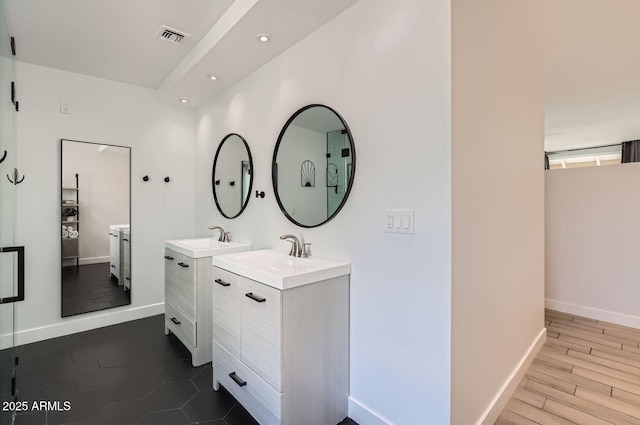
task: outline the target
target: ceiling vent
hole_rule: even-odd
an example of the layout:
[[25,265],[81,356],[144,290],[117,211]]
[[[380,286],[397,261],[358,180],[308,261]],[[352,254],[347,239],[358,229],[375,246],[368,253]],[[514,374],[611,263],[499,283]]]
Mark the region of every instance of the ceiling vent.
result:
[[163,25],[162,25],[156,34],[156,37],[158,37],[162,40],[175,44],[179,44],[187,37],[192,37],[188,34]]

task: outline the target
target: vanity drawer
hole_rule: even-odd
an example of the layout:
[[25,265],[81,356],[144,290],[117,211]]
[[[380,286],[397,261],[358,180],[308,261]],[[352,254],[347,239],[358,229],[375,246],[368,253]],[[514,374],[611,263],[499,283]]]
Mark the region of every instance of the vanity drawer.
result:
[[241,307],[241,361],[278,391],[282,391],[282,372],[281,363],[282,353],[281,320],[282,315],[281,304],[282,291],[246,278],[242,278],[240,299]]
[[165,303],[165,321],[166,327],[170,329],[184,344],[186,347],[196,347],[196,325],[194,321],[190,320],[178,309],[170,303]]
[[[281,425],[283,395],[253,372],[245,365],[216,342],[212,341],[212,351],[214,378],[230,392],[249,412],[261,425]],[[229,375],[235,376],[236,381]]]
[[110,273],[114,276],[119,280],[119,284],[122,285],[121,278],[120,268],[119,265],[119,261],[120,260],[116,259],[115,263],[113,258],[110,263]]
[[212,293],[212,331],[213,339],[226,349],[233,355],[240,358],[240,334],[241,312],[240,298],[241,294],[241,278],[237,275],[218,268],[213,268]]

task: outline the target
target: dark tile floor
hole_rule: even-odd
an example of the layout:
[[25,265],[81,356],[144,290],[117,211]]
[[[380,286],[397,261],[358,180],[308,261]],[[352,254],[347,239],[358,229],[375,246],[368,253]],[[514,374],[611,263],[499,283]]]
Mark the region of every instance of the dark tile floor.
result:
[[[192,368],[190,352],[172,335],[164,336],[164,315],[147,318],[17,347],[16,351],[20,360],[17,368],[18,400],[28,402],[29,406],[41,401],[60,401],[60,409],[31,410],[16,415],[15,425],[186,425],[192,424],[209,425],[253,425],[258,424],[248,413],[222,386],[218,392],[212,391],[212,372],[210,363],[197,368]],[[358,425],[348,418],[339,425]],[[70,410],[64,410],[64,401],[70,403]],[[4,420],[1,425],[10,425],[10,420]]]
[[130,291],[124,291],[123,286],[118,285],[117,279],[111,277],[110,268],[110,262],[84,265],[63,267],[62,278],[62,317],[108,308],[130,304]]

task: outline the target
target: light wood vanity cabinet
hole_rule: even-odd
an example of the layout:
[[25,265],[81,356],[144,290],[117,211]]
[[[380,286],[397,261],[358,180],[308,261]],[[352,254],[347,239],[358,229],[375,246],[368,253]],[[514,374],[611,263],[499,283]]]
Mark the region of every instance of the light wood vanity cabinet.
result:
[[318,425],[337,424],[346,417],[349,391],[349,276],[345,275],[284,290],[283,291],[214,266],[212,291],[213,381],[215,391],[221,383],[254,417],[261,425]]
[[[192,365],[196,367],[211,361],[211,308],[205,300],[211,300],[211,257],[206,257],[194,259],[165,247],[165,334],[172,333],[179,338],[192,355]],[[197,300],[202,300],[199,307]]]

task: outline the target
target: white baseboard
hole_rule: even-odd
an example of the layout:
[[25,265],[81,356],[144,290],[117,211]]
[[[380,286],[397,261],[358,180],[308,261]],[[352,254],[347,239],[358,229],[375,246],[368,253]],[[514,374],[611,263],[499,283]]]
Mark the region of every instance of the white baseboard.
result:
[[[133,320],[139,319],[164,313],[164,302],[150,305],[121,310],[102,310],[98,312],[84,314],[68,318],[59,323],[41,327],[23,330],[16,333],[15,338],[15,345],[21,345],[80,332]],[[13,339],[11,334],[0,335],[0,349],[7,348],[13,344]]]
[[640,317],[626,314],[599,309],[591,307],[573,304],[565,302],[548,299],[545,299],[545,308],[569,314],[571,314],[602,321],[640,329]]
[[362,425],[393,425],[393,423],[367,406],[352,397],[349,397],[348,412],[349,417],[359,424]]
[[517,388],[518,385],[541,348],[546,341],[546,328],[543,328],[520,361],[500,389],[477,423],[477,425],[493,425]]
[[106,257],[94,257],[80,258],[79,261],[79,265],[97,264],[100,263],[109,263],[112,257],[108,256],[104,256]]

